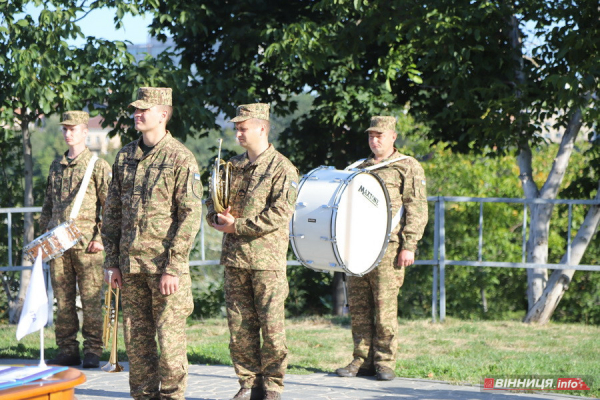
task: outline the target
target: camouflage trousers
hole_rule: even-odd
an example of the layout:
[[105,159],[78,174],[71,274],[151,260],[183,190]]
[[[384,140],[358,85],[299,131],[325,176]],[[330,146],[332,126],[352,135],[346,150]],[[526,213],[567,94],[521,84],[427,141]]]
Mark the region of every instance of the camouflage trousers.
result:
[[354,350],[353,355],[355,360],[363,360],[363,368],[369,368],[374,365],[395,369],[398,343],[398,294],[404,280],[404,268],[396,267],[399,245],[391,241],[380,264],[372,271],[362,277],[350,276],[348,280],[348,292]]
[[[285,328],[285,315],[284,304],[289,292],[289,288],[285,271],[254,270],[231,267],[225,267],[225,296],[230,337],[230,353],[241,387],[249,388],[262,385],[267,390],[283,393],[283,382],[288,361]],[[261,332],[263,341],[261,349]]]
[[83,341],[83,354],[90,353],[102,356],[102,337],[103,323],[102,306],[103,302],[102,291],[104,273],[103,266],[103,253],[87,253],[83,250],[77,249],[69,249],[62,256],[50,262],[51,270],[51,280],[55,297],[57,301],[56,321],[54,322],[56,342],[60,352],[66,355],[79,355],[79,343],[77,339],[79,328],[79,320],[76,305],[77,287],[79,290],[83,315],[82,331]]
[[[187,359],[186,320],[193,310],[193,300],[191,292],[191,279],[189,274],[184,274],[179,277],[179,289],[172,295],[161,295],[159,287],[161,274],[124,274],[121,292],[125,344],[130,365],[129,380],[131,396],[135,399],[169,399],[176,400],[183,399],[187,383],[188,363]],[[156,339],[160,348],[159,356]]]

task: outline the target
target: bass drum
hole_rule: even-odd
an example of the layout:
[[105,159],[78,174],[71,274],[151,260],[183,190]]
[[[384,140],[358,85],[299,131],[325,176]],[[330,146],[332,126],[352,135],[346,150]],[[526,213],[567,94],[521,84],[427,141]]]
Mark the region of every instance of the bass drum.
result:
[[378,265],[386,250],[390,238],[391,224],[391,206],[388,192],[383,181],[372,173],[362,170],[345,171],[337,170],[332,167],[321,166],[308,173],[300,182],[296,208],[290,223],[290,239],[293,250],[298,260],[306,267],[319,271],[343,272],[349,275],[361,276],[371,271]]

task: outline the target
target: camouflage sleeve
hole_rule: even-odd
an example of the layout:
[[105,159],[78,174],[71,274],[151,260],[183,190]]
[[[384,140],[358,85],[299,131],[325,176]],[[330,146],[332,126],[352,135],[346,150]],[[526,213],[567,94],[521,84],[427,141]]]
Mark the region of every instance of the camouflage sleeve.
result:
[[183,163],[175,172],[175,183],[173,193],[177,216],[177,228],[169,249],[168,263],[165,269],[166,273],[176,276],[189,272],[184,268],[189,268],[189,255],[195,238],[198,232],[200,227],[202,208],[202,195],[203,191],[197,162],[193,159],[188,159],[187,163]]
[[103,217],[103,223],[101,227],[102,239],[106,255],[105,254],[104,268],[119,268],[119,245],[121,237],[121,220],[122,216],[121,191],[121,182],[119,181],[118,166],[118,160],[113,164],[112,171],[113,178],[108,186],[108,193],[104,204]]
[[416,163],[408,172],[405,177],[403,193],[403,201],[406,215],[405,224],[400,234],[402,241],[401,249],[404,250],[416,251],[417,243],[422,237],[427,222],[428,216],[426,188],[426,181],[424,171],[420,164]]
[[234,225],[236,234],[250,236],[259,237],[274,231],[288,224],[295,209],[295,204],[297,193],[298,174],[296,168],[290,164],[274,175],[272,182],[271,188],[264,188],[271,191],[269,204],[257,215],[236,219]]
[[95,241],[102,242],[101,236],[102,222],[102,211],[104,207],[108,191],[110,179],[110,167],[106,161],[99,159],[96,163],[94,170],[94,180],[97,197],[97,201],[96,224],[93,231],[91,241]]
[[45,233],[52,216],[52,210],[53,206],[52,199],[52,170],[51,168],[47,180],[46,192],[45,195],[41,215],[39,220],[40,234]]
[[[209,194],[207,199],[205,202],[205,204],[207,208],[206,220],[208,223],[210,225],[216,222],[215,218],[217,214],[214,208],[214,204],[210,194],[210,190],[209,189]],[[209,182],[210,184],[210,179]]]

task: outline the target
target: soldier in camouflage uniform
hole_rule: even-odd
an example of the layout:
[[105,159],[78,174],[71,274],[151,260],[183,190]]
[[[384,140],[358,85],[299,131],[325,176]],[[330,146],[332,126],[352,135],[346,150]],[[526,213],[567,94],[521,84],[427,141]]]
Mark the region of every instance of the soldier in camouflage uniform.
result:
[[[230,336],[230,353],[241,388],[233,400],[280,399],[287,362],[287,351],[284,321],[284,302],[288,294],[289,288],[286,276],[286,256],[289,238],[289,222],[294,211],[297,192],[298,173],[294,165],[268,142],[269,125],[269,105],[259,103],[238,106],[236,117],[230,120],[236,124],[237,139],[246,152],[231,159],[232,166],[230,190],[230,206],[218,215],[214,210],[212,199],[207,201],[208,211],[207,220],[216,229],[224,233],[221,264],[225,266],[225,295]],[[261,349],[261,334],[264,342]]]
[[[94,368],[99,366],[99,360],[102,353],[102,318],[103,247],[100,235],[102,206],[103,208],[108,188],[110,167],[104,159],[98,159],[94,165],[93,172],[85,193],[80,211],[74,222],[84,236],[82,240],[65,252],[63,256],[50,261],[52,283],[57,303],[57,317],[55,323],[55,333],[59,354],[47,363],[68,366],[81,365],[77,336],[79,329],[79,322],[76,306],[77,287],[78,287],[83,311],[82,333],[83,337],[84,368]],[[89,114],[83,111],[68,111],[63,114],[61,123],[64,137],[69,149],[63,156],[54,160],[50,166],[40,223],[41,233],[52,229],[68,220],[92,154],[85,145],[88,128]]]
[[[345,377],[364,376],[376,376],[378,380],[391,380],[395,378],[396,355],[398,344],[398,292],[404,281],[405,268],[413,264],[417,243],[421,239],[428,217],[426,194],[426,182],[423,169],[416,159],[407,157],[372,171],[385,182],[390,198],[393,216],[403,206],[404,212],[398,225],[392,230],[390,241],[380,264],[372,271],[361,277],[349,276],[349,301],[354,349],[353,355],[354,359],[348,366],[336,370],[337,375]],[[369,145],[373,153],[368,159],[356,168],[364,168],[403,156],[394,147],[394,142],[397,136],[395,129],[396,121],[394,117],[376,116],[371,119],[370,127],[367,131],[369,135]]]
[[[170,88],[156,88],[144,87],[139,89],[137,99],[129,105],[135,107],[134,118],[136,128],[143,135],[120,150],[113,165],[113,177],[106,202],[102,235],[106,248],[105,268],[112,273],[111,287],[121,286],[125,344],[130,364],[130,395],[135,399],[183,399],[187,383],[186,320],[193,310],[189,264],[189,255],[200,224],[202,189],[198,166],[193,154],[167,131],[166,126],[172,114],[172,92]],[[158,337],[159,355],[155,338]]]

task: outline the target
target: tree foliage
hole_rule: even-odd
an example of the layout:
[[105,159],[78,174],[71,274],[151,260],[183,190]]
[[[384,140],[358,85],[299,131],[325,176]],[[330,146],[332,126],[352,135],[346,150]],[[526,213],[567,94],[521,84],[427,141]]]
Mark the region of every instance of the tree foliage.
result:
[[[78,13],[84,13],[86,10],[73,1],[15,1],[1,0],[0,27],[0,80],[1,86],[0,101],[8,121],[15,119],[27,118],[30,123],[35,122],[42,113],[47,116],[64,110],[90,108],[92,115],[98,114],[96,107],[104,102],[110,88],[114,87],[114,78],[115,72],[132,63],[134,57],[126,51],[126,43],[118,41],[107,41],[87,36],[85,45],[78,47],[68,45],[66,40],[84,37],[76,21]],[[40,10],[37,20],[25,12],[26,6],[36,5]],[[15,110],[28,110],[27,115],[15,114]]]
[[[67,40],[84,37],[77,23],[77,16],[104,4],[103,0],[89,3],[70,0],[0,0],[0,132],[5,136],[20,136],[22,143],[22,153],[23,166],[22,173],[18,178],[23,180],[22,191],[10,194],[15,197],[14,206],[34,206],[34,191],[31,128],[44,117],[67,110],[89,108],[91,115],[98,115],[97,105],[104,103],[114,85],[114,72],[124,68],[135,59],[127,51],[125,43],[102,40],[91,37],[86,37],[86,43],[80,48],[68,45]],[[22,271],[19,294],[13,298],[8,287],[4,287],[10,304],[10,321],[16,323],[29,281],[30,271]],[[34,237],[34,222],[31,213],[25,213],[23,228],[23,243],[29,243]],[[36,18],[26,12],[29,7],[35,7],[39,13]],[[27,265],[28,261],[22,258],[20,265]]]
[[[296,105],[288,94],[307,92],[315,94],[314,107],[310,114],[300,117],[282,134],[281,143],[302,170],[321,164],[339,165],[361,156],[364,150],[359,140],[371,114],[397,114],[409,103],[411,113],[430,127],[428,137],[449,143],[453,149],[463,152],[473,152],[492,147],[501,153],[525,142],[535,145],[541,140],[541,126],[549,121],[557,128],[566,126],[571,109],[583,108],[585,124],[591,125],[599,116],[588,95],[598,89],[598,9],[593,3],[531,0],[523,2],[433,0],[417,3],[394,1],[328,1],[310,2],[295,0],[283,3],[272,0],[226,3],[215,1],[196,3],[177,0],[166,3],[140,0],[135,2],[137,11],[155,13],[151,31],[160,37],[172,35],[183,68],[194,76],[194,92],[217,114],[233,115],[235,104],[259,101],[273,103],[276,114],[294,112]],[[525,40],[525,55],[513,47],[513,33]],[[512,18],[517,18],[518,33],[511,30]]]
[[[444,142],[444,152],[479,154],[486,168],[497,170],[494,176],[468,168],[474,160],[465,161],[462,169],[441,168],[446,187],[451,170],[463,181],[465,170],[475,175],[463,192],[473,196],[478,177],[497,194],[506,174],[530,181],[522,187],[527,197],[556,197],[563,181],[571,179],[563,174],[581,126],[590,132],[598,119],[597,98],[600,62],[599,8],[586,0],[564,1],[526,0],[521,2],[433,0],[422,2],[344,0],[301,1],[250,0],[246,2],[129,0],[98,0],[81,6],[69,1],[33,2],[44,9],[37,22],[30,17],[15,17],[27,2],[0,0],[0,67],[0,94],[6,122],[19,114],[5,114],[16,109],[31,110],[30,122],[41,112],[51,112],[92,102],[109,104],[103,112],[106,125],[130,139],[135,137],[127,107],[139,85],[170,86],[175,89],[174,102],[176,113],[169,127],[177,137],[209,137],[223,115],[232,116],[237,104],[261,101],[273,104],[273,113],[291,121],[278,135],[279,148],[304,172],[324,163],[340,168],[367,154],[364,131],[372,114],[403,115],[407,109],[419,125],[418,134],[430,141],[419,141],[412,154],[425,161],[442,149],[429,145]],[[173,36],[175,49],[133,66],[120,43],[104,43],[91,37],[83,50],[65,46],[64,37],[82,34],[74,21],[77,13],[108,4],[117,7],[116,25],[125,13],[149,12],[154,16],[150,31],[159,37]],[[537,180],[535,164],[560,158],[547,155],[542,161],[530,154],[543,143],[543,126],[566,130],[568,141],[556,151],[564,156],[549,180]],[[599,173],[598,150],[591,148],[586,163],[577,169],[585,173],[568,188],[586,198],[597,189]],[[296,113],[300,93],[309,93],[314,98],[309,113]],[[508,282],[484,272],[476,277],[479,286]],[[450,210],[449,217],[474,221],[467,206]],[[488,238],[500,249],[517,246],[510,236]],[[463,254],[473,243],[456,241],[457,255]],[[469,224],[457,224],[457,239],[470,232]],[[507,221],[516,210],[494,210]],[[558,208],[547,213],[560,220],[566,210]],[[506,156],[519,157],[519,168]],[[550,232],[546,242],[559,240]],[[435,180],[436,170],[427,173]],[[551,260],[561,255],[550,252]],[[524,194],[513,189],[514,197]]]
[[[233,104],[253,101],[274,102],[274,111],[283,114],[293,111],[295,106],[287,95],[309,91],[315,97],[313,111],[294,120],[280,138],[286,153],[302,171],[320,164],[344,166],[363,155],[362,132],[372,114],[398,115],[407,106],[416,119],[428,125],[428,137],[434,141],[447,143],[455,152],[493,155],[516,154],[525,197],[555,198],[564,179],[564,173],[581,126],[590,131],[598,117],[596,98],[599,85],[599,8],[593,2],[528,0],[519,2],[434,0],[422,2],[325,0],[317,2],[291,1],[284,4],[272,0],[222,3],[213,1],[192,4],[177,0],[157,7],[150,1],[140,0],[141,9],[156,13],[151,29],[158,35],[172,35],[180,53],[183,67],[195,72],[202,94],[215,109],[231,116]],[[543,142],[543,125],[566,131],[552,172],[540,188],[533,183],[531,150]],[[546,263],[548,255],[547,238],[552,205],[533,206],[527,262]],[[545,284],[545,271],[532,270],[528,276],[529,308],[540,298]]]

